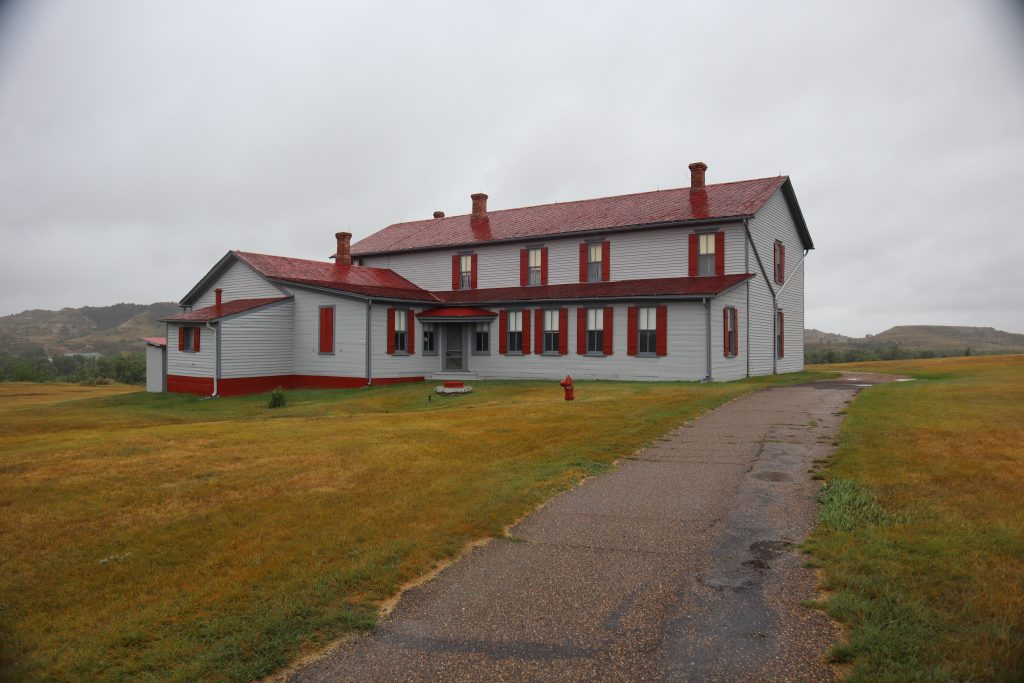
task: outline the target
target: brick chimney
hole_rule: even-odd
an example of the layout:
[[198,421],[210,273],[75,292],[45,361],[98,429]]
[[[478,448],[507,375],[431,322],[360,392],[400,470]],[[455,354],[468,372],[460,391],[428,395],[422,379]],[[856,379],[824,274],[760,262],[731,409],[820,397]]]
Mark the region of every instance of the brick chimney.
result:
[[348,232],[337,232],[335,236],[337,241],[337,252],[330,258],[335,258],[337,266],[350,266],[352,262],[350,250],[350,242],[352,235]]
[[705,173],[707,169],[707,165],[703,162],[695,162],[688,165],[691,175],[690,190],[701,190],[705,189]]
[[222,313],[222,302],[223,288],[215,288],[215,312],[218,317],[220,317]]
[[445,217],[445,213],[443,211],[437,210],[433,212],[433,218],[436,219],[444,218]]
[[476,193],[471,195],[472,203],[472,219],[475,220],[483,219],[487,217],[487,203],[488,195],[483,193]]

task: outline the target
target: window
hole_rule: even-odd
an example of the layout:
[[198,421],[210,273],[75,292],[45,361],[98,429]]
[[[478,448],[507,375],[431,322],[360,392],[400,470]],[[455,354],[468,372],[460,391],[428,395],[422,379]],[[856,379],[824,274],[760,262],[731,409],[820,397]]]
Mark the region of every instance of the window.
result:
[[199,352],[199,335],[198,328],[181,326],[179,329],[179,350],[187,352]]
[[736,357],[738,354],[739,343],[738,342],[738,312],[736,308],[732,307],[727,307],[723,309],[723,349],[725,357]]
[[402,353],[407,352],[408,347],[407,342],[407,312],[399,309],[394,312],[394,349],[396,353]]
[[776,329],[776,352],[778,358],[784,358],[784,314],[781,310],[777,312]]
[[586,353],[604,353],[604,340],[603,335],[604,309],[595,308],[587,309]]
[[436,355],[436,331],[434,323],[422,323],[421,327],[423,332],[422,343],[423,355]]
[[713,233],[698,234],[698,275],[703,276],[714,276],[716,273],[715,263],[716,255],[716,235]]
[[638,353],[645,355],[655,355],[657,352],[657,309],[654,307],[641,307],[638,311]]
[[474,324],[474,341],[473,352],[479,354],[489,354],[489,337],[490,323],[484,322],[479,322]]
[[599,241],[592,243],[588,243],[587,254],[587,282],[598,282],[602,280],[602,267],[603,245]]
[[459,289],[472,289],[472,267],[473,255],[469,254],[464,254],[459,256]]
[[523,335],[522,330],[522,323],[523,311],[509,311],[507,315],[508,325],[508,335],[507,348],[509,352],[522,352]]
[[319,311],[319,353],[329,355],[334,353],[334,331],[335,325],[334,316],[335,310],[334,306],[320,306]]
[[542,284],[542,252],[541,248],[532,248],[528,250],[528,285],[538,285]]
[[774,281],[778,284],[783,284],[785,277],[785,247],[780,241],[776,241],[774,247]]
[[548,353],[559,353],[559,333],[560,327],[558,310],[545,310],[543,313],[543,352]]

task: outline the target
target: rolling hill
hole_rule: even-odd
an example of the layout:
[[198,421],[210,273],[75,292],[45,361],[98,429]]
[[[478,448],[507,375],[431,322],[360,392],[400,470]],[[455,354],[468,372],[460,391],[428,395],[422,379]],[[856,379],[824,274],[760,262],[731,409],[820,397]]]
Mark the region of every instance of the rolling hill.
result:
[[989,327],[976,327],[929,325],[895,326],[876,335],[868,335],[862,338],[853,338],[812,329],[805,330],[805,348],[809,351],[820,349],[842,350],[857,349],[864,350],[895,347],[910,351],[931,351],[946,353],[970,349],[971,353],[1024,353],[1024,335],[1002,331]]

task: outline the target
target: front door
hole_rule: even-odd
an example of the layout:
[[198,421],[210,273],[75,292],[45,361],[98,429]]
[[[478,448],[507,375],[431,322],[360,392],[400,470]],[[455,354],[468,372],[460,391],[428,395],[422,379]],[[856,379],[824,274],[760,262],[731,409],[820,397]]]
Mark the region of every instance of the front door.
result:
[[448,324],[444,326],[446,331],[445,358],[444,370],[448,371],[465,369],[465,361],[463,331],[463,324]]

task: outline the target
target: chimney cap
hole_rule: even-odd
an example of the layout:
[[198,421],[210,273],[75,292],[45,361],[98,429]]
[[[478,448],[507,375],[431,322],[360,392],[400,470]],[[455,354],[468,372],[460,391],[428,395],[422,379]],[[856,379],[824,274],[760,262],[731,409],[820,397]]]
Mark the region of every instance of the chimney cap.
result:
[[705,173],[708,167],[704,162],[698,161],[688,164],[691,175],[690,189],[693,190],[703,191],[705,188]]
[[343,231],[341,232],[336,232],[335,235],[336,239],[342,239],[346,238],[346,237],[350,239],[352,237],[352,233]]
[[433,218],[436,219],[442,218],[446,217],[444,212],[439,210],[435,210],[433,213]]
[[688,167],[691,171],[697,170],[706,171],[708,167],[707,164],[701,161],[697,161],[689,164]]
[[475,193],[471,194],[471,199],[476,200],[484,200],[488,199],[488,195],[485,193]]

